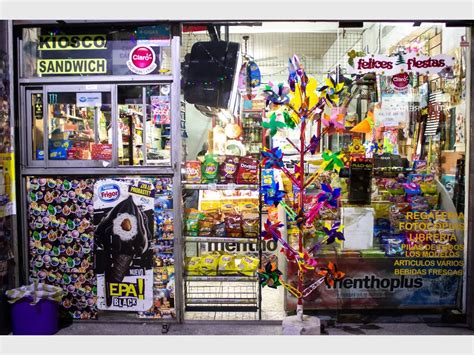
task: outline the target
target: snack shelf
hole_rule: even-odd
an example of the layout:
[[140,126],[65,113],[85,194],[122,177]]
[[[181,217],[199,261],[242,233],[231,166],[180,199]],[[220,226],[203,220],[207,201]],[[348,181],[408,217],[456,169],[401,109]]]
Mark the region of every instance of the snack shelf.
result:
[[257,302],[257,298],[188,298],[188,304],[254,304]]
[[185,242],[217,242],[217,243],[221,242],[240,243],[257,243],[258,239],[254,238],[244,238],[222,237],[202,237],[196,236],[198,237],[190,236],[185,236]]
[[186,281],[205,282],[255,282],[256,280],[256,276],[186,276],[185,274],[185,277]]
[[256,184],[195,184],[184,182],[183,183],[183,188],[189,190],[258,190],[260,185]]

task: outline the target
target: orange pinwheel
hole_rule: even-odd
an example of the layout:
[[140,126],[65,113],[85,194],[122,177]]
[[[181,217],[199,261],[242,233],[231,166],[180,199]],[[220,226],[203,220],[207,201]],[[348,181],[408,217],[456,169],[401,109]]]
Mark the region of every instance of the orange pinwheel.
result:
[[326,285],[330,287],[334,287],[334,282],[341,279],[345,276],[345,272],[338,271],[336,266],[333,262],[329,262],[327,268],[321,268],[318,273],[318,275],[323,276],[325,280]]

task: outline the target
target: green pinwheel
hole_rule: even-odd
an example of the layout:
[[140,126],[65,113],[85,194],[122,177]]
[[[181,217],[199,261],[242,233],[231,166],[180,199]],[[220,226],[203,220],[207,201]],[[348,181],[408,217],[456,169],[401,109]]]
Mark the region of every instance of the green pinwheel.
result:
[[286,127],[286,124],[280,121],[277,121],[276,118],[277,117],[275,113],[272,113],[268,122],[263,122],[262,125],[265,128],[270,130],[270,135],[273,137],[278,131],[278,130]]
[[327,151],[323,152],[322,156],[326,164],[324,170],[327,171],[335,171],[339,172],[341,168],[345,167],[344,161],[343,163],[342,158],[344,154],[340,152],[333,153],[329,150],[325,150]]

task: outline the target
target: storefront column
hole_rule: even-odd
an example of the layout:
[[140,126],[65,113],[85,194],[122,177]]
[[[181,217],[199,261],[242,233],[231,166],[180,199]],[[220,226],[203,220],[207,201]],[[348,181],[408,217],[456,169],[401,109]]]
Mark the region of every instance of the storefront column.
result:
[[[470,207],[471,201],[474,201],[474,185],[470,182],[474,180],[474,165],[469,159],[467,162],[469,171],[468,180],[468,211],[467,255],[466,260],[467,265],[466,270],[466,306],[467,322],[470,328],[474,330],[474,247],[473,236],[474,234],[474,227],[473,223],[474,219],[474,210]],[[474,72],[472,69],[472,61],[474,57],[474,48],[472,40],[474,32],[474,28],[470,26],[469,31],[470,39],[469,37],[470,46],[469,57],[466,62],[470,64],[466,67],[468,72],[466,76],[470,78],[470,83],[468,87],[466,96],[470,99],[469,114],[469,136],[467,140],[469,152],[469,156],[474,156],[474,144],[471,143],[471,138],[474,137],[474,121],[473,117],[474,107],[474,101],[472,98],[474,79]]]

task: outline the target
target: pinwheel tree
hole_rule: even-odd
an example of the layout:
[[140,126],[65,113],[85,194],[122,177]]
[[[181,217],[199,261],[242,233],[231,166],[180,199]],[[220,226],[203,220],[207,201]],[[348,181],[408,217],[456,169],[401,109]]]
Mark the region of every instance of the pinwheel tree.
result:
[[[264,87],[269,121],[263,123],[263,127],[267,128],[272,138],[281,128],[299,130],[299,143],[286,138],[298,153],[298,160],[293,173],[286,167],[283,160],[284,155],[279,147],[262,150],[262,167],[266,169],[280,169],[293,184],[297,198],[292,201],[285,199],[285,193],[276,182],[261,188],[266,205],[281,206],[287,215],[287,219],[296,225],[299,231],[297,247],[289,244],[282,236],[280,229],[284,225],[279,221],[266,220],[262,234],[263,240],[274,240],[282,246],[282,252],[290,262],[297,264],[297,282],[296,287],[285,281],[275,263],[270,263],[261,267],[258,273],[261,285],[275,288],[282,285],[298,299],[297,308],[297,317],[303,321],[303,299],[323,283],[330,285],[345,275],[331,262],[322,266],[315,257],[322,245],[344,240],[343,228],[339,221],[325,224],[319,231],[323,237],[307,251],[303,245],[303,228],[319,220],[322,209],[334,209],[338,207],[340,195],[340,188],[333,188],[328,184],[321,184],[322,191],[316,196],[314,204],[309,207],[305,206],[306,191],[324,171],[338,171],[344,166],[343,153],[334,153],[328,150],[322,153],[323,162],[317,171],[311,174],[305,174],[305,154],[316,154],[323,136],[343,131],[345,110],[339,105],[345,92],[344,83],[339,83],[329,75],[323,85],[319,87],[315,79],[307,76],[304,69],[296,55],[289,59],[289,70],[288,85],[270,83]],[[311,123],[322,123],[323,128],[306,143],[306,126]],[[304,289],[305,274],[311,269],[320,277]],[[327,106],[330,114],[322,113]]]

